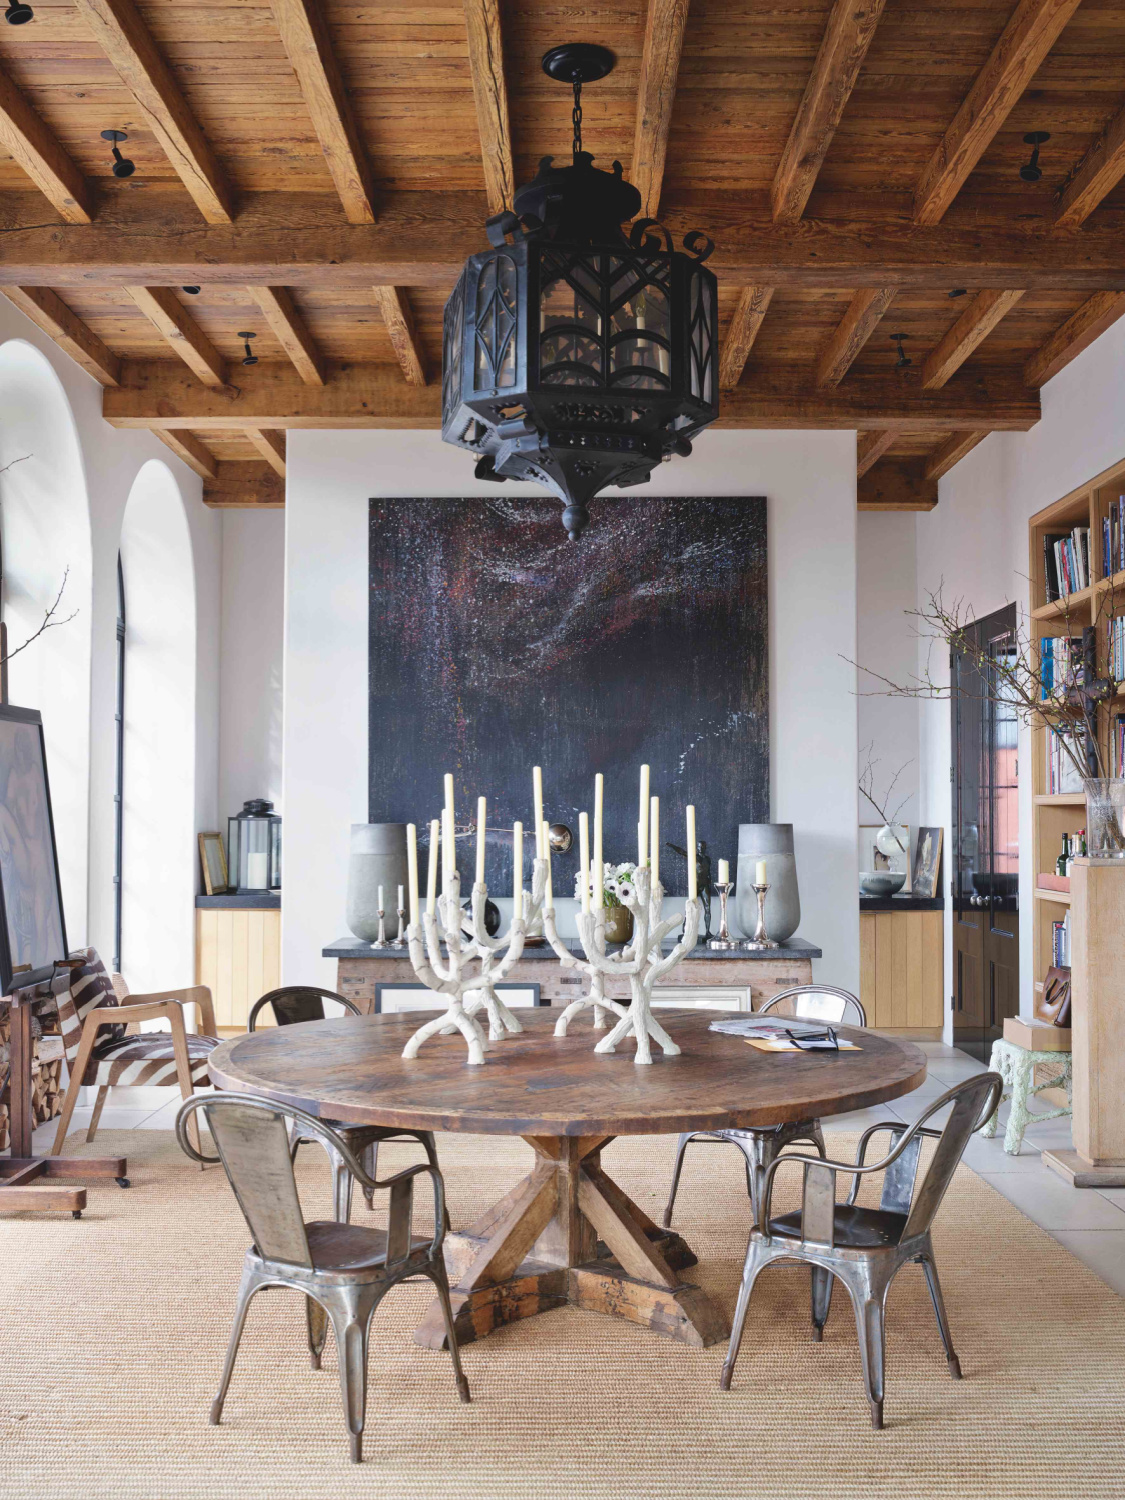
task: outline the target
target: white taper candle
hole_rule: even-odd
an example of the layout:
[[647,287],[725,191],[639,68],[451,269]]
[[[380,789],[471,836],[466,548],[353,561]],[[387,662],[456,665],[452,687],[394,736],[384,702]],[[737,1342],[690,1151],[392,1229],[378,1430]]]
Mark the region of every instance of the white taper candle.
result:
[[437,874],[440,845],[440,822],[435,818],[430,824],[430,839],[427,881],[427,913],[434,914],[436,906]]
[[593,856],[593,902],[595,911],[600,911],[603,905],[604,889],[603,821],[604,815],[604,778],[602,773],[597,773],[595,777]]
[[456,854],[453,813],[448,806],[443,811],[442,845],[443,849],[443,870],[442,889],[444,895],[448,892],[456,866]]
[[718,884],[729,883],[729,862],[725,859],[718,860]]
[[476,869],[476,884],[483,884],[485,877],[485,858],[487,805],[485,796],[480,796],[478,800],[477,817]]
[[523,822],[516,821],[513,828],[513,917],[517,920],[522,919],[523,907],[523,887],[522,883],[523,865]]
[[411,924],[416,924],[418,920],[419,891],[418,883],[417,836],[416,824],[407,824],[408,881],[410,897],[409,920]]
[[651,883],[654,890],[659,880],[659,860],[660,826],[659,798],[655,796],[650,799],[650,847]]
[[696,866],[697,852],[695,810],[694,806],[689,804],[686,808],[686,842],[688,869],[688,897],[691,901],[697,898],[697,871]]
[[583,810],[579,815],[581,890],[581,909],[584,914],[589,914],[591,907],[590,878],[589,821],[587,812]]
[[544,857],[545,852],[542,846],[542,827],[544,820],[543,787],[542,770],[537,764],[533,769],[534,826],[535,832],[537,857]]
[[377,911],[386,911],[384,901],[384,887],[380,884],[378,887],[378,900]]
[[648,764],[642,764],[640,768],[640,784],[638,850],[638,865],[644,865],[648,857],[648,830],[650,787],[650,768]]
[[543,852],[541,857],[546,860],[546,882],[544,896],[544,908],[553,908],[553,892],[551,866],[551,853],[548,823],[544,820],[541,825],[542,845]]

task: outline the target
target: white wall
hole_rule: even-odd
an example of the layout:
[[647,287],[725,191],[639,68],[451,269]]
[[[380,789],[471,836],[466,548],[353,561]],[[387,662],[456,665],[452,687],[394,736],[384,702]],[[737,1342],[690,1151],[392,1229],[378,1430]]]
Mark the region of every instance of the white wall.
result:
[[[858,988],[858,913],[856,895],[856,674],[844,659],[856,656],[856,531],[855,434],[721,431],[703,435],[692,458],[660,469],[646,494],[764,494],[768,496],[772,818],[795,823],[803,915],[801,934],[824,948],[823,977]],[[335,963],[320,957],[321,948],[343,934],[349,824],[367,819],[367,502],[372,495],[495,495],[495,488],[474,482],[468,456],[442,444],[437,432],[293,432],[289,434],[286,523],[287,591],[285,656],[283,982],[332,982]],[[505,493],[542,493],[522,486]]]
[[[1028,523],[1030,516],[1125,457],[1125,323],[1123,319],[1042,389],[1043,420],[1027,434],[993,434],[939,482],[939,506],[916,520],[918,597],[921,602],[928,591],[944,586],[947,597],[962,596],[980,617],[1014,600],[1027,607]],[[921,741],[920,822],[944,825],[947,850],[950,846],[950,711],[947,703],[922,704],[919,718]],[[1029,894],[1034,884],[1031,832],[1030,736],[1025,730],[1020,746],[1020,881],[1026,919],[1021,922],[1021,994],[1023,1011],[1029,1014],[1032,1001],[1032,929]],[[947,653],[935,650],[930,658],[933,675],[938,681],[948,681]],[[952,972],[952,913],[946,910],[946,993]],[[947,895],[949,860],[945,861]]]

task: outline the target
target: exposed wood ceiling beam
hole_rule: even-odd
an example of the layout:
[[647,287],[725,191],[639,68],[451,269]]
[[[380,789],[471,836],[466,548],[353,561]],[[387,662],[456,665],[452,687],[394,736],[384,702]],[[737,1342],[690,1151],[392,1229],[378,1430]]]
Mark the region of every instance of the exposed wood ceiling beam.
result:
[[771,187],[771,202],[774,220],[796,222],[802,215],[883,12],[885,0],[835,0],[816,60]]
[[630,180],[642,195],[641,216],[657,218],[659,211],[668,137],[674,106],[678,71],[690,0],[649,0],[641,65]]
[[893,430],[876,430],[861,433],[857,442],[857,477],[862,478],[871,468],[893,445],[900,434]]
[[103,386],[115,385],[119,382],[121,361],[51,288],[9,286],[2,289],[6,297]]
[[1079,5],[1080,0],[1021,0],[923,172],[914,195],[914,218],[918,224],[931,225],[939,222]]
[[857,509],[861,511],[929,511],[936,507],[938,499],[936,482],[926,477],[923,464],[918,460],[891,460],[880,464],[857,480]]
[[216,479],[218,472],[218,461],[202,442],[189,431],[183,429],[169,430],[154,429],[154,434],[174,453],[198,475],[205,480]]
[[349,223],[366,224],[375,222],[375,195],[369,162],[351,110],[346,91],[331,42],[321,0],[272,0],[272,9],[284,48],[294,69],[329,170]]
[[1060,226],[1076,226],[1082,224],[1125,174],[1125,105],[1115,115],[1073,173],[1060,194],[1057,222]]
[[[91,286],[212,284],[314,286],[319,290],[380,284],[450,290],[467,256],[480,250],[481,195],[402,193],[384,199],[378,224],[347,225],[335,199],[315,193],[245,194],[233,226],[201,226],[193,208],[176,193],[118,193],[111,184],[102,192],[94,225],[43,225],[41,199],[36,193],[2,195],[0,283]],[[736,212],[716,198],[710,209],[664,203],[662,218],[674,236],[698,227],[712,236],[717,248],[709,263],[727,285],[786,286],[833,290],[879,287],[945,291],[954,286],[1080,291],[1125,290],[1125,216],[1106,207],[1079,235],[1060,234],[1049,225],[968,223],[914,229],[872,218],[777,225]]]
[[0,143],[67,223],[87,225],[93,220],[92,198],[85,180],[75,164],[36,112],[6,75],[0,72]]
[[936,390],[943,386],[1017,302],[1024,296],[1024,290],[987,290],[979,293],[926,358],[922,371],[922,385],[925,390]]
[[1058,329],[1051,335],[1027,362],[1024,369],[1024,378],[1027,386],[1038,389],[1068,364],[1120,318],[1125,315],[1125,292],[1099,292],[1090,298]]
[[816,381],[819,386],[837,386],[868,340],[871,334],[890,306],[896,294],[896,288],[867,288],[856,292],[844,316],[823,350],[817,365]]
[[504,65],[499,0],[464,0],[469,60],[476,111],[489,213],[494,215],[511,208],[515,189],[512,146]]
[[125,85],[143,111],[166,156],[208,224],[229,224],[232,220],[232,195],[228,182],[206,138],[132,0],[74,0],[78,10],[89,25],[97,41]]
[[773,296],[774,288],[769,286],[748,286],[742,290],[721,349],[720,366],[720,387],[725,390],[737,386],[742,375],[748,356],[757,337]]
[[408,382],[422,387],[427,383],[420,342],[415,327],[408,296],[403,290],[392,286],[375,286],[373,291],[398,361]]
[[954,433],[925,459],[923,472],[926,479],[935,483],[990,434],[986,431],[965,431]]
[[250,427],[245,430],[246,437],[259,451],[273,472],[284,479],[286,471],[286,435],[284,430],[257,428]]
[[165,338],[174,352],[183,360],[205,386],[215,390],[225,389],[227,382],[226,362],[200,328],[188,310],[182,306],[170,288],[158,286],[131,286],[126,288],[139,308]]
[[271,330],[289,356],[302,379],[309,385],[324,385],[323,359],[289,290],[283,286],[249,286],[247,289],[263,314]]
[[[263,361],[253,369],[234,368],[229,389],[205,389],[175,362],[167,361],[124,361],[121,387],[103,392],[103,414],[113,426],[223,430],[247,428],[437,428],[440,424],[441,391],[436,385],[421,387],[408,384],[393,366],[329,361],[327,383],[324,388],[305,386],[287,361]],[[928,393],[888,375],[855,374],[838,389],[810,391],[807,371],[796,366],[770,369],[759,381],[747,381],[725,395],[719,426],[792,429],[804,427],[948,431],[987,427],[998,430],[1027,430],[1041,418],[1039,397],[1025,388],[1018,373],[990,371],[967,380],[955,379],[942,392]]]
[[203,502],[210,507],[228,509],[280,509],[285,505],[285,482],[263,461],[220,461],[215,478],[204,482]]

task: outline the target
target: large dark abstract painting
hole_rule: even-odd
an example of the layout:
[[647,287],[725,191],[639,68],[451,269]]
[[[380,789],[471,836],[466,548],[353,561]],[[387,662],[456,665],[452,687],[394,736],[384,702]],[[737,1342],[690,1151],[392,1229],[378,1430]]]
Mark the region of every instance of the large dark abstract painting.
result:
[[[440,811],[443,772],[455,773],[459,822],[468,822],[480,793],[489,797],[489,826],[504,827],[519,819],[531,830],[532,764],[544,767],[546,817],[575,829],[575,849],[554,866],[558,894],[572,895],[579,810],[592,810],[594,772],[606,776],[605,858],[614,862],[636,857],[638,767],[650,763],[653,793],[662,798],[662,840],[684,844],[683,807],[695,803],[699,833],[714,857],[736,858],[738,823],[769,819],[769,768],[766,501],[760,498],[656,498],[603,505],[579,544],[560,536],[554,500],[471,499],[373,499],[370,506],[370,820],[427,822]],[[511,847],[490,838],[486,879],[501,894],[511,888]],[[686,889],[685,865],[664,849],[661,876],[670,892]],[[458,860],[462,875],[471,874],[471,840],[465,840]]]

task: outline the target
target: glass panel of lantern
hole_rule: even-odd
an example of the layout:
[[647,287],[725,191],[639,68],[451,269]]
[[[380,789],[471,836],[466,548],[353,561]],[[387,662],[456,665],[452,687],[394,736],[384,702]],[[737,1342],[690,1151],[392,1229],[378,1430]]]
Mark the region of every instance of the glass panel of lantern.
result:
[[602,386],[605,382],[602,305],[603,291],[599,255],[561,254],[544,250],[540,262],[540,331],[539,384],[557,386]]
[[708,404],[713,401],[712,355],[715,325],[714,292],[711,280],[696,270],[692,276],[690,302],[690,393]]
[[444,316],[443,385],[443,414],[449,413],[460,394],[460,371],[463,335],[464,311],[464,274],[447,303]]
[[671,384],[671,339],[669,282],[671,267],[669,258],[636,261],[609,257],[611,322],[609,385],[636,390],[661,391],[669,389]]
[[476,295],[475,366],[474,386],[476,390],[512,388],[516,379],[516,350],[514,336],[517,324],[517,282],[515,265],[508,255],[499,255],[486,260],[478,274]]

